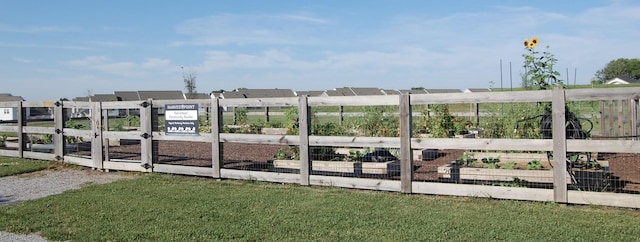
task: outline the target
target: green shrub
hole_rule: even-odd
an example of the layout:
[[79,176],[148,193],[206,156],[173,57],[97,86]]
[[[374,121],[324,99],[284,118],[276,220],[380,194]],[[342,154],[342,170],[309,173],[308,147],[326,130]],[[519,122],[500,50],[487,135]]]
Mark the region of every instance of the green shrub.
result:
[[515,168],[516,162],[511,162],[513,161],[509,162],[508,162],[500,166],[501,169],[506,169],[511,170]]
[[390,108],[385,106],[366,106],[364,109],[365,115],[355,119],[348,124],[362,135],[369,137],[399,137],[399,117],[392,114]]
[[454,127],[454,117],[450,113],[448,104],[434,104],[429,106],[431,110],[433,110],[434,115],[429,118],[427,123],[428,131],[431,135],[431,137],[438,138],[445,138],[449,137],[453,135]]
[[529,162],[528,161],[527,168],[529,170],[540,170],[542,169],[542,165],[540,161],[540,160],[535,159],[537,160],[533,160]]
[[311,129],[311,134],[313,135],[328,136],[337,136],[346,135],[347,133],[346,129],[343,127],[333,122],[328,122],[330,123],[319,124],[321,123],[316,123],[312,124]]
[[455,164],[458,165],[473,166],[477,161],[478,160],[474,157],[474,153],[470,152],[464,152],[462,156],[460,158],[456,159]]
[[248,114],[247,116],[248,111],[246,107],[237,107],[235,108],[234,109],[234,124],[239,125],[243,125],[247,124],[248,118]]
[[491,157],[487,158],[482,158],[481,160],[483,163],[485,168],[495,169],[498,168],[498,164],[496,163],[500,162],[500,159],[498,158]]
[[299,123],[298,121],[299,117],[298,110],[296,107],[287,108],[284,113],[286,122],[283,128],[287,128],[287,134],[291,135],[295,135],[299,134]]

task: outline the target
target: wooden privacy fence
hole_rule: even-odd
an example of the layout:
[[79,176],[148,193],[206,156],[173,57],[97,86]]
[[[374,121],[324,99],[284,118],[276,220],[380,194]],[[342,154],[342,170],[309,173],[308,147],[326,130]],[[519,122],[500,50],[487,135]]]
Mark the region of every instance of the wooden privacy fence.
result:
[[635,134],[637,134],[638,126],[638,122],[633,122],[638,120],[638,99],[625,100],[619,99],[621,100],[613,100],[601,101],[599,102],[600,106],[600,134],[601,138],[618,139],[630,138],[636,140]]
[[[60,101],[54,104],[54,127],[36,127],[26,126],[21,114],[16,125],[0,125],[0,132],[17,132],[19,146],[17,150],[0,150],[0,155],[48,160],[57,160],[102,170],[118,170],[165,173],[236,179],[246,179],[306,185],[319,185],[425,194],[484,197],[578,204],[588,204],[640,208],[640,194],[580,191],[568,189],[567,162],[553,162],[553,189],[492,186],[469,184],[414,181],[413,151],[419,149],[447,149],[521,151],[552,151],[555,157],[566,157],[569,152],[640,153],[640,142],[636,140],[579,140],[567,139],[565,131],[565,105],[571,101],[590,101],[635,100],[635,109],[640,95],[640,88],[576,89],[567,90],[556,88],[552,90],[480,93],[440,94],[411,94],[380,96],[336,97],[311,97],[227,99],[185,100],[157,100],[114,102],[82,102]],[[422,138],[412,137],[412,106],[434,104],[483,103],[515,103],[521,102],[536,103],[552,101],[553,139],[501,139],[481,138],[473,139],[435,138]],[[400,137],[366,137],[322,136],[310,135],[310,107],[329,106],[374,106],[391,105],[399,107]],[[328,176],[312,172],[310,148],[315,146],[380,147],[399,149],[400,179],[392,180],[369,178]],[[223,167],[221,145],[227,142],[261,144],[294,145],[299,147],[299,173],[290,173],[229,169]],[[222,133],[222,109],[230,107],[298,107],[299,135],[277,135]],[[167,104],[182,104],[183,102],[211,108],[211,133],[202,133],[196,136],[170,136],[157,129],[158,116],[155,111]],[[154,150],[158,148],[154,142],[163,141],[190,141],[211,143],[211,167],[186,166],[155,163]],[[110,131],[103,127],[108,127],[106,115],[112,109],[138,109],[140,116],[140,129],[132,131]],[[139,140],[141,147],[141,156],[139,162],[118,162],[105,157],[109,150],[108,140]],[[65,111],[69,109],[91,109],[90,121],[92,127],[88,130],[65,128]],[[79,136],[91,141],[91,154],[89,158],[65,155],[64,138],[68,136]],[[52,154],[35,152],[26,149],[26,135],[33,133],[48,134],[53,137],[54,150]],[[26,107],[42,106],[40,102],[3,102],[0,107],[16,107],[19,112]],[[637,117],[628,121],[637,124]]]

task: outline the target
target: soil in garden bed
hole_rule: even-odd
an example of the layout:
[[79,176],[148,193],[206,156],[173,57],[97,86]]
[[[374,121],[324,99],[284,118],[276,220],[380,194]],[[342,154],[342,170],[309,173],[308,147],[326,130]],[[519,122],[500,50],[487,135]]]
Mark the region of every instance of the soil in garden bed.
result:
[[[289,146],[283,145],[251,144],[237,143],[223,143],[223,167],[236,169],[251,170],[274,171],[270,163],[279,149],[289,150]],[[158,163],[207,167],[211,166],[211,143],[203,142],[171,141],[158,141]],[[613,175],[613,179],[622,186],[621,192],[630,193],[640,193],[640,154],[606,154],[600,155],[599,160],[609,160],[609,168]],[[437,168],[461,157],[465,150],[450,149],[452,150],[439,150],[439,156],[435,159],[427,161],[419,160],[414,161],[415,172],[413,177],[415,181],[439,181]],[[111,159],[121,159],[140,160],[140,145],[136,143],[110,147],[109,155]],[[399,179],[399,176],[386,176],[387,179]]]

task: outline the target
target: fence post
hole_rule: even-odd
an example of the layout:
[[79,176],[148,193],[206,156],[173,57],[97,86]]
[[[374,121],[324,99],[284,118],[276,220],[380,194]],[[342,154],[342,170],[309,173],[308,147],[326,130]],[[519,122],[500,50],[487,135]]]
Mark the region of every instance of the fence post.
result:
[[93,134],[91,138],[92,141],[91,146],[91,155],[93,162],[94,168],[102,170],[104,168],[103,165],[104,156],[103,149],[103,138],[102,121],[103,123],[102,114],[102,107],[101,102],[92,102],[91,122],[91,126]]
[[340,105],[342,106],[339,106],[339,112],[338,125],[342,126],[344,119],[344,106]]
[[[105,109],[101,111],[102,113],[102,123],[103,131],[109,131],[109,109]],[[109,139],[104,139],[103,137],[102,141],[103,145],[103,157],[102,161],[110,161],[109,154],[109,150],[110,144]],[[120,116],[120,111],[118,111],[118,114],[116,114],[117,117]],[[104,167],[100,168],[103,169]]]
[[[617,118],[618,124],[618,136],[623,137],[625,136],[624,121],[625,121],[624,108],[624,100],[620,99],[617,103],[618,103],[618,114]],[[624,138],[619,138],[622,139]]]
[[222,153],[223,144],[220,141],[220,132],[221,134],[223,115],[222,110],[219,105],[219,99],[212,96],[211,109],[211,122],[212,144],[212,158],[213,178],[220,178],[221,176],[220,171],[222,163],[221,159],[223,158]]
[[608,136],[616,136],[614,126],[614,107],[615,102],[614,100],[611,100],[607,101],[609,108],[608,122],[609,124],[608,132]]
[[64,137],[64,130],[65,124],[66,114],[64,110],[64,103],[61,101],[56,101],[54,108],[54,124],[55,134],[53,134],[54,153],[56,160],[60,161],[64,160],[65,149],[66,143]]
[[153,153],[152,130],[152,100],[148,99],[140,104],[142,108],[141,108],[140,112],[141,138],[141,166],[149,172],[152,172],[153,164]]
[[480,103],[475,103],[474,106],[475,123],[475,126],[478,127],[480,126]]
[[412,193],[413,164],[413,154],[411,147],[412,125],[412,114],[410,102],[410,95],[406,93],[400,95],[399,105],[400,119],[400,154],[401,158],[400,162],[401,182],[401,191],[404,193]]
[[639,101],[637,98],[631,100],[631,115],[630,119],[631,127],[631,132],[632,140],[638,140],[638,136],[637,138],[638,132],[638,107]]
[[300,174],[301,178],[300,183],[302,185],[310,185],[311,162],[310,155],[309,142],[310,126],[308,100],[306,95],[302,95],[299,99],[299,122],[299,131],[300,145],[299,149],[300,153]]
[[606,136],[608,135],[606,129],[606,114],[607,116],[605,109],[605,102],[604,100],[600,100],[599,102],[600,110],[599,114],[600,114],[599,120],[600,126],[600,136]]
[[554,187],[554,201],[560,203],[568,203],[567,174],[567,169],[566,156],[567,152],[565,116],[565,91],[560,87],[555,87],[552,92],[552,127],[553,149],[553,165]]
[[18,102],[17,113],[18,140],[18,155],[20,158],[24,158],[24,151],[26,147],[27,135],[23,132],[23,128],[26,124],[26,117],[23,105],[23,101],[19,101],[21,102]]

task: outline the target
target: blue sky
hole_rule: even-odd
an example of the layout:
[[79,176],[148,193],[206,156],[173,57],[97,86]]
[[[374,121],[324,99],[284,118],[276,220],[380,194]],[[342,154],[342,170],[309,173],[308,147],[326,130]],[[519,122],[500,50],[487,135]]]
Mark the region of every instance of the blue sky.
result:
[[[610,61],[619,58],[640,58],[640,1],[510,1],[506,0],[414,1],[286,1],[164,1],[160,0],[108,1],[60,0],[56,1],[24,0],[4,0],[0,4],[0,92],[23,96],[27,100],[50,100],[129,90],[183,90],[182,72],[196,74],[198,91],[231,90],[238,88],[287,88],[295,90],[323,90],[341,87],[375,87],[398,90],[421,86],[427,88],[519,87],[523,61],[523,39],[538,36],[541,48],[547,45],[558,60],[556,68],[569,83],[585,84]],[[503,64],[501,83],[500,60]],[[511,64],[512,82],[508,73]]]

